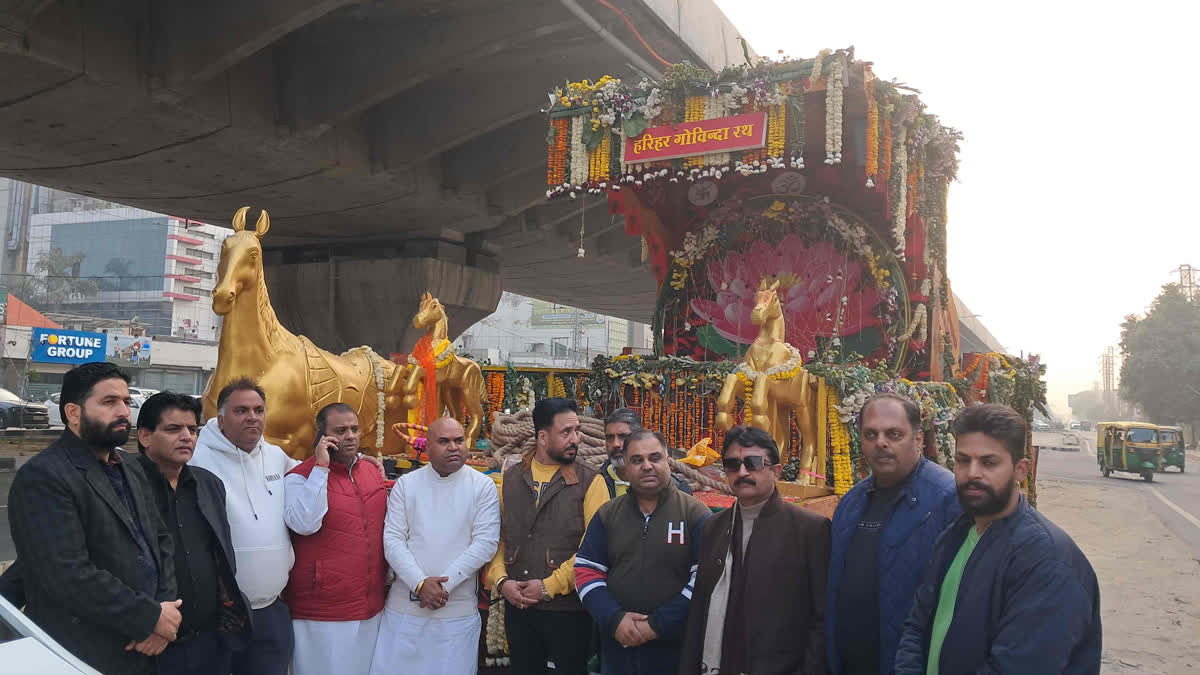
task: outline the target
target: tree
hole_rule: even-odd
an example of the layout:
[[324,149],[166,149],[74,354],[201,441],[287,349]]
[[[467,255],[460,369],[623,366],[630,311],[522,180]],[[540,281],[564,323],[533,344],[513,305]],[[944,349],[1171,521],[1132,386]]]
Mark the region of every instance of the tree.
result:
[[34,266],[34,276],[31,280],[34,292],[34,301],[47,307],[61,308],[62,304],[70,300],[86,298],[95,295],[99,290],[99,286],[95,280],[78,277],[78,271],[82,262],[86,256],[81,251],[67,256],[60,248],[51,248],[39,254]]
[[1200,420],[1200,302],[1190,302],[1175,284],[1167,284],[1144,318],[1128,315],[1122,325],[1121,348],[1123,356],[1119,389],[1122,398],[1141,407],[1154,423],[1170,424]]
[[125,257],[114,257],[107,262],[105,268],[105,274],[116,278],[108,279],[102,279],[101,284],[104,290],[114,291],[135,290],[135,279],[133,279],[133,271],[134,263],[133,259]]

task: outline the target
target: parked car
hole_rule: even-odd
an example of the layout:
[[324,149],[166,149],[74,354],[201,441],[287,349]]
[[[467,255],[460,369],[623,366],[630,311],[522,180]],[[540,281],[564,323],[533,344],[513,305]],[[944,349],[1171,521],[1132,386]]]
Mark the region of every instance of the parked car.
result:
[[1081,422],[1077,421],[1070,422],[1070,430],[1082,430]]
[[13,673],[35,673],[39,675],[100,675],[100,673],[78,659],[59,644],[4,598],[0,598],[0,663],[4,664],[3,671]]
[[144,400],[155,394],[161,392],[158,390],[132,386],[128,388],[132,396],[141,396],[143,400]]
[[11,427],[34,428],[49,428],[48,408],[44,404],[25,401],[10,391],[0,388],[0,429]]
[[[60,393],[54,393],[42,404],[48,408],[48,421],[49,427],[64,427],[65,423],[61,417],[60,400]],[[132,426],[136,427],[141,405],[145,402],[146,397],[140,394],[135,394],[131,392],[131,417],[130,422]]]

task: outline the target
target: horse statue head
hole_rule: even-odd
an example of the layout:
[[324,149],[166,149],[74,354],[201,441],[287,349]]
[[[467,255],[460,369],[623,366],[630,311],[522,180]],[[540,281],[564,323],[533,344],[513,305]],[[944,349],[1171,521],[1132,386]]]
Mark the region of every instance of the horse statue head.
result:
[[760,326],[769,320],[782,318],[782,309],[778,297],[777,290],[779,286],[779,280],[774,281],[769,287],[765,278],[760,281],[760,287],[755,296],[755,305],[751,313],[751,321],[753,325]]
[[421,298],[419,309],[413,319],[413,327],[419,329],[429,330],[435,327],[439,321],[444,321],[447,319],[444,308],[438,299],[432,296],[429,292],[424,292]]
[[235,214],[232,225],[234,234],[223,241],[218,268],[218,283],[212,292],[213,310],[216,314],[224,316],[230,312],[238,295],[248,288],[255,289],[262,283],[263,277],[262,250],[260,241],[269,230],[270,220],[266,210],[262,211],[253,230],[246,230],[246,214],[251,207],[247,206],[239,209]]

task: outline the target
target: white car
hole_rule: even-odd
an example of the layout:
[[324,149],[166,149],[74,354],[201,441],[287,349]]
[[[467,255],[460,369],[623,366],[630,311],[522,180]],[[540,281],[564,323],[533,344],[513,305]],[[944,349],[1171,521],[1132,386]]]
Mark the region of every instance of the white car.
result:
[[0,598],[0,661],[3,665],[3,672],[45,675],[101,675],[98,671],[85,664],[65,649],[4,598]]
[[[51,428],[59,427],[60,428],[66,426],[61,416],[60,401],[60,393],[54,393],[44,403],[48,409],[49,424]],[[144,395],[139,393],[135,393],[131,387],[131,418],[130,422],[133,427],[136,427],[141,406],[145,401],[149,394]]]
[[147,399],[154,394],[160,393],[159,390],[131,386],[129,389],[131,395],[137,396],[141,396],[143,400]]

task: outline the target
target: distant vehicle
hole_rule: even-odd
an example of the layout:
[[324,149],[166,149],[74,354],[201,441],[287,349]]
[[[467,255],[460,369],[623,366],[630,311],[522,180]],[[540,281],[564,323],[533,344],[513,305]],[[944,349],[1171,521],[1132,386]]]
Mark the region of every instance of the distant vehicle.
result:
[[49,428],[48,410],[46,405],[26,401],[8,390],[0,389],[0,429],[11,427],[32,428]]
[[1080,430],[1085,431],[1091,431],[1093,428],[1093,424],[1089,421],[1080,421]]
[[1176,466],[1182,474],[1185,469],[1185,451],[1182,427],[1174,426],[1159,426],[1159,442],[1162,454],[1158,471],[1162,471],[1169,466]]
[[1082,423],[1078,421],[1074,421],[1070,423],[1070,430],[1082,430]]
[[[54,393],[43,404],[48,410],[48,428],[57,427],[65,427],[65,422],[61,419],[60,398],[61,393]],[[141,406],[145,401],[147,397],[140,394],[135,394],[131,392],[131,417],[130,422],[132,426],[136,427]]]
[[101,675],[97,671],[81,661],[64,648],[5,599],[0,598],[0,663],[4,663],[4,672],[19,673],[36,673],[40,675]]
[[158,390],[132,386],[128,388],[132,396],[141,396],[143,400],[144,400],[155,394],[161,392]]
[[1050,431],[1051,425],[1045,421],[1039,420],[1035,420],[1032,425],[1034,431]]

